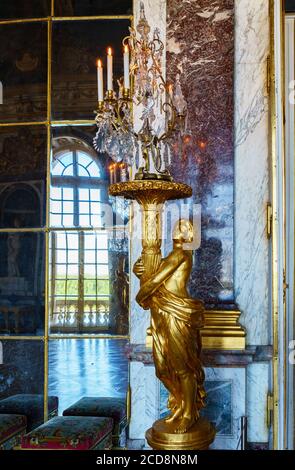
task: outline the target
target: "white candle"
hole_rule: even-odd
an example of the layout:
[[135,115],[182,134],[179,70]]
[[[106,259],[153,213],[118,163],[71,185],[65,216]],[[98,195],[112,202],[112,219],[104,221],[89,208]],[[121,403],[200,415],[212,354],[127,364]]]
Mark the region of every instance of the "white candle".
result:
[[98,59],[97,66],[97,73],[98,91],[98,101],[103,101],[103,72],[102,63],[100,59]]
[[112,50],[109,46],[108,50],[107,59],[107,90],[109,91],[113,90],[113,61]]
[[125,45],[124,48],[124,56],[123,54],[124,60],[124,87],[125,89],[129,89],[130,87],[129,66],[129,49],[127,45]]

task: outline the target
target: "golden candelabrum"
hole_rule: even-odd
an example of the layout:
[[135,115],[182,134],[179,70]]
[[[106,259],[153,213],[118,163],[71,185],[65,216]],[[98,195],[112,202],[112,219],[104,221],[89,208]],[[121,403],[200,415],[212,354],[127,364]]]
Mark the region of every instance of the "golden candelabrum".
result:
[[[168,407],[170,411],[169,418],[156,421],[146,434],[149,445],[155,449],[207,449],[214,439],[215,429],[207,420],[200,416],[200,410],[205,405],[204,376],[201,360],[201,330],[204,324],[204,306],[202,302],[191,298],[186,288],[192,268],[192,251],[186,248],[193,238],[193,228],[189,220],[179,219],[173,232],[173,250],[165,259],[161,256],[162,212],[165,201],[190,197],[193,193],[189,185],[173,181],[169,171],[169,139],[178,132],[182,131],[185,118],[186,106],[178,76],[174,90],[164,81],[161,71],[161,63],[164,47],[159,38],[159,30],[154,32],[152,39],[149,38],[150,29],[145,16],[143,4],[141,4],[140,19],[136,31],[130,28],[130,36],[122,42],[131,51],[130,72],[133,84],[132,93],[126,86],[130,80],[119,81],[119,94],[117,98],[112,90],[107,92],[104,100],[99,101],[96,120],[98,128],[93,144],[98,151],[108,153],[116,163],[122,161],[136,168],[134,180],[110,184],[109,195],[120,196],[139,202],[142,212],[142,254],[134,266],[134,272],[140,280],[140,289],[136,298],[140,306],[151,311],[151,333],[153,340],[153,352],[156,374],[169,391]],[[134,132],[132,120],[132,103],[139,107],[142,125],[138,132]],[[157,130],[156,115],[159,111],[164,115],[165,129]],[[100,87],[99,96],[104,96]]]
[[[116,162],[124,162],[131,167],[135,168],[135,180],[149,179],[172,180],[169,170],[170,163],[170,145],[172,137],[183,132],[185,127],[186,103],[182,93],[179,73],[177,76],[174,86],[166,82],[161,73],[164,48],[157,29],[150,38],[150,27],[145,16],[143,3],[141,3],[140,12],[140,19],[136,28],[130,28],[130,35],[123,39],[124,57],[124,76],[118,80],[118,93],[114,92],[112,82],[109,78],[112,74],[112,69],[108,68],[108,83],[109,88],[104,94],[102,72],[102,63],[99,59],[98,79],[99,99],[96,114],[96,122],[98,129],[93,142],[96,149],[99,153],[107,153]],[[133,128],[133,105],[138,108],[141,123],[137,132]],[[163,125],[159,125],[159,117]],[[126,66],[128,61],[128,70]]]

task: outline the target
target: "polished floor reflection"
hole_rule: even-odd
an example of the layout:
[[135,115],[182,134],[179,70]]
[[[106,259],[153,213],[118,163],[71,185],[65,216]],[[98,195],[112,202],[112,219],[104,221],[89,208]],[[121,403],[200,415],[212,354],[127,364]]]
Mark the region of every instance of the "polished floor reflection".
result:
[[124,351],[126,340],[99,339],[85,339],[81,340],[71,339],[63,339],[61,340],[52,340],[49,344],[49,385],[48,389],[49,395],[55,395],[59,397],[59,415],[66,408],[84,396],[125,397],[128,383],[128,362],[125,356]]

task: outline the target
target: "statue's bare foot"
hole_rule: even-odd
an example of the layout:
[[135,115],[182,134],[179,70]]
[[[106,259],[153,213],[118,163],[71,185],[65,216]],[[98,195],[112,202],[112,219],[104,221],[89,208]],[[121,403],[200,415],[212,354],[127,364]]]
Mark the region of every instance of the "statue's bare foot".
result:
[[182,413],[182,412],[181,408],[176,408],[176,410],[169,415],[165,420],[165,422],[169,424],[170,423],[174,421],[180,417]]
[[191,428],[195,421],[195,419],[193,418],[183,417],[180,422],[179,424],[174,431],[174,433],[176,433],[181,434],[186,432]]

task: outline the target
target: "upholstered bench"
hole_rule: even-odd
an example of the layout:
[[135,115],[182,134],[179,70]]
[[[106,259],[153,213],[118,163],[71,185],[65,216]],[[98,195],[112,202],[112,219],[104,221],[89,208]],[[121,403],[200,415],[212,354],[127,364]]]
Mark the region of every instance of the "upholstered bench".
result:
[[[0,414],[15,414],[22,415],[26,416],[27,420],[27,431],[30,431],[44,422],[44,408],[43,395],[33,394],[16,394],[18,395],[13,395],[4,399],[0,400]],[[58,414],[58,397],[50,396],[48,399],[48,417],[50,418]]]
[[25,416],[12,414],[0,414],[0,450],[9,450],[16,446],[20,444],[20,440],[21,436],[25,433],[27,421]]
[[40,450],[97,450],[110,449],[112,446],[112,434],[113,420],[110,418],[106,418],[71,416],[58,416],[50,420],[29,433],[23,436],[21,440],[21,449]]
[[108,417],[113,419],[112,441],[114,447],[122,447],[126,445],[126,429],[127,425],[126,404],[125,399],[109,397],[84,397],[72,405],[63,412],[63,416],[85,416]]

